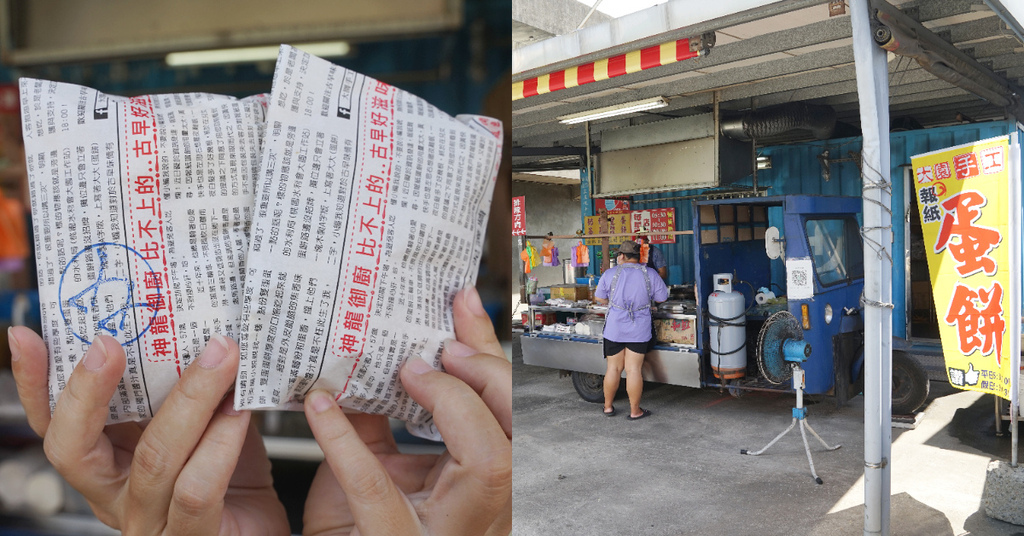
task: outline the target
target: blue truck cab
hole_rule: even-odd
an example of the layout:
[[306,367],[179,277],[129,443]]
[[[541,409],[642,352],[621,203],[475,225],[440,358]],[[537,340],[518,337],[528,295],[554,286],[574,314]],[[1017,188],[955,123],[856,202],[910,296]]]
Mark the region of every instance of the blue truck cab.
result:
[[[860,312],[864,281],[863,243],[860,232],[861,198],[811,195],[778,196],[694,201],[695,291],[698,301],[706,299],[714,290],[714,274],[733,273],[733,292],[742,292],[749,307],[745,310],[748,372],[744,379],[721,380],[714,375],[710,339],[714,330],[706,305],[698,306],[698,328],[702,336],[698,349],[708,361],[702,369],[704,385],[728,386],[735,395],[745,390],[784,387],[768,384],[759,372],[758,334],[767,317],[779,311],[788,311],[802,324],[804,340],[811,345],[811,354],[803,365],[806,375],[805,393],[832,396],[841,404],[861,391],[863,364],[863,325]],[[896,352],[894,363],[894,413],[910,413],[924,402],[928,392],[928,379],[923,367],[906,353]],[[756,295],[766,289],[776,296],[767,300],[758,304]]]

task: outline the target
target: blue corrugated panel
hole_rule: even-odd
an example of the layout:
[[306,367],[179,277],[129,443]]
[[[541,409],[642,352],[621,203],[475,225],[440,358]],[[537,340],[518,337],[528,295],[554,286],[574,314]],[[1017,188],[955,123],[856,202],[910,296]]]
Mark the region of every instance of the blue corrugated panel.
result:
[[[906,275],[905,212],[907,183],[904,177],[904,168],[908,168],[913,155],[1007,134],[1014,125],[1007,122],[990,122],[890,133],[894,244],[894,258],[892,294],[895,306],[893,317],[893,335],[906,337]],[[860,170],[854,161],[832,163],[829,167],[829,180],[825,181],[819,155],[827,149],[831,160],[850,158],[849,152],[859,155],[862,143],[861,137],[856,137],[761,148],[759,154],[771,157],[772,168],[758,172],[758,186],[769,188],[768,195],[806,194],[862,196]],[[701,193],[697,191],[679,191],[633,196],[634,209],[675,207],[677,229],[686,229],[693,220],[691,200],[667,199]],[[675,284],[692,281],[694,277],[693,238],[689,235],[680,235],[674,244],[660,245],[670,264],[670,283]],[[753,178],[749,176],[736,184],[751,186]]]

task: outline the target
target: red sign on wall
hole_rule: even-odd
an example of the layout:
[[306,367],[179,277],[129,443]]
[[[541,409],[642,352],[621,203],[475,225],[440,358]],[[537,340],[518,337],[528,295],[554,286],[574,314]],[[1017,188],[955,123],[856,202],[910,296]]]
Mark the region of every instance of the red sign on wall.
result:
[[525,221],[525,196],[514,197],[512,201],[512,219],[513,223],[512,228],[512,236],[525,236],[526,232]]
[[[674,208],[660,208],[655,209],[636,211],[631,211],[632,232],[640,232],[675,231]],[[658,244],[675,243],[676,239],[676,235],[650,235],[651,243]]]

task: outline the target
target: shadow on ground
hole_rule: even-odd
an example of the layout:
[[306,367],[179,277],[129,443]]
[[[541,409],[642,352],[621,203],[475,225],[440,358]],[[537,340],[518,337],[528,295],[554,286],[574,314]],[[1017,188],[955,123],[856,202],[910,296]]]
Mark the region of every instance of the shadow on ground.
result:
[[965,521],[964,528],[971,536],[1024,536],[1024,527],[1002,522],[988,517],[982,509],[968,517]]
[[[997,436],[995,432],[995,417],[993,396],[987,394],[968,407],[958,409],[949,424],[947,431],[953,437],[959,440],[962,445],[982,452],[994,458],[998,458],[1009,461],[1011,456],[1012,444],[1008,421],[1003,423],[1003,435]],[[1018,444],[1018,458],[1023,450]],[[931,438],[926,444],[934,444]],[[949,390],[954,388],[946,386]]]
[[[950,523],[942,512],[918,501],[906,493],[892,495],[890,516],[891,520],[890,534],[901,535],[957,536]],[[863,534],[864,512],[863,504],[829,514],[811,530],[807,532],[807,536],[859,536]]]

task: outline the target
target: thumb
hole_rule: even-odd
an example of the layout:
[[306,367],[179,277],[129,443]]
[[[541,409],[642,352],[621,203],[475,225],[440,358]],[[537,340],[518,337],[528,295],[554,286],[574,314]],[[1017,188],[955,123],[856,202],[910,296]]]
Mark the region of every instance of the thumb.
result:
[[969,368],[967,372],[969,373],[973,371],[973,363],[969,363]]

